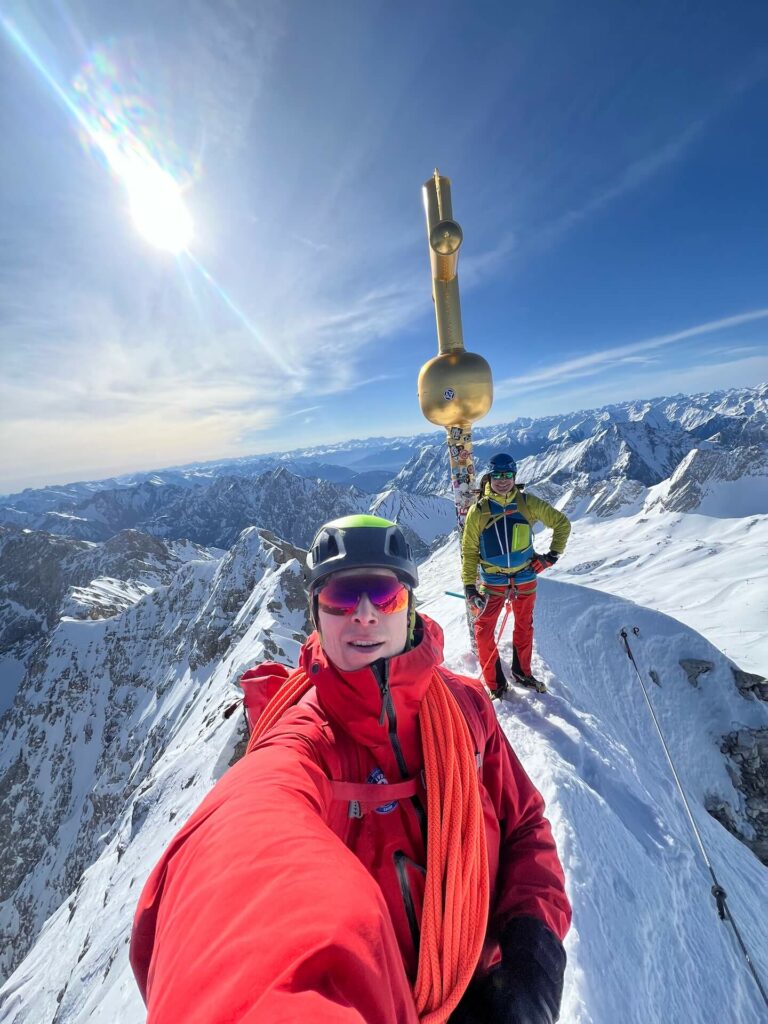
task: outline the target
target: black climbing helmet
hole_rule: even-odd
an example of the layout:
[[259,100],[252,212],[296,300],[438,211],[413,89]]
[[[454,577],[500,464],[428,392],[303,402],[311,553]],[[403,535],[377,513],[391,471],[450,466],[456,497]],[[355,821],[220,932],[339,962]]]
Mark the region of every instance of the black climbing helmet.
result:
[[393,571],[401,580],[412,588],[418,585],[417,567],[409,545],[400,527],[387,519],[370,515],[361,514],[343,517],[325,524],[319,531],[311,545],[307,556],[308,582],[310,591],[314,590],[321,581],[335,572],[358,568],[385,568]]

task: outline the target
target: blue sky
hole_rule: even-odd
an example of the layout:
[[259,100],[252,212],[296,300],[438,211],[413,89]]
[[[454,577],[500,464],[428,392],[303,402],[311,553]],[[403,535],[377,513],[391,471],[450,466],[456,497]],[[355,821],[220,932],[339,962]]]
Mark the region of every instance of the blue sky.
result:
[[[0,0],[0,197],[0,335],[2,431],[0,491],[361,436],[425,430],[416,398],[417,370],[437,351],[420,186],[436,166],[453,180],[454,213],[465,233],[459,269],[466,345],[491,362],[497,396],[487,422],[586,408],[626,399],[758,384],[768,378],[768,130],[768,7],[764,3],[440,2],[154,0],[147,2]],[[188,254],[175,256],[151,247],[132,222],[125,183],[87,133],[102,105],[111,113],[110,131],[141,146],[180,183],[195,227]]]

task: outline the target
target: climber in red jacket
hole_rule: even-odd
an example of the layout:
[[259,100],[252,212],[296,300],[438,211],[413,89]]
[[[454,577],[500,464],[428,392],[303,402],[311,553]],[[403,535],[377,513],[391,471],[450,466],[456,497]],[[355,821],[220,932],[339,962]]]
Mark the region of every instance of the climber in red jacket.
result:
[[374,516],[352,516],[329,523],[317,535],[308,556],[311,611],[317,630],[303,647],[298,670],[263,666],[243,678],[249,719],[254,719],[261,686],[275,693],[251,736],[247,754],[227,772],[172,841],[144,887],[136,913],[129,956],[152,1024],[317,1021],[326,1024],[415,1024],[421,1022],[551,1024],[558,1019],[565,961],[562,944],[571,916],[561,867],[540,797],[508,744],[482,686],[442,668],[442,633],[436,624],[414,610],[417,569],[399,526]]

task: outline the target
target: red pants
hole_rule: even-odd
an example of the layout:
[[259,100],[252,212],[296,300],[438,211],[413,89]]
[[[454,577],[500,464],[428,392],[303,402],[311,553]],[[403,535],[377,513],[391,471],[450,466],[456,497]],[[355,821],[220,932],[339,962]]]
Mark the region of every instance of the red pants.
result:
[[[495,667],[498,657],[498,650],[494,635],[497,623],[507,597],[513,593],[511,587],[504,591],[488,590],[488,598],[485,608],[475,621],[475,636],[482,674],[487,684],[493,689],[496,685]],[[514,616],[513,644],[517,663],[515,667],[525,674],[530,674],[533,642],[533,614],[536,595],[536,579],[519,585],[514,590],[510,614]]]

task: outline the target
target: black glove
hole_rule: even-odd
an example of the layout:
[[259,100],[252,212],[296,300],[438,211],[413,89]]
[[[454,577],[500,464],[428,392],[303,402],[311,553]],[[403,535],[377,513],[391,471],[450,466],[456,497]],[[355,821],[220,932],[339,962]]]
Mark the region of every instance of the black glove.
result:
[[535,554],[530,564],[533,571],[538,574],[556,563],[560,554],[551,550],[545,554]]
[[521,916],[510,921],[501,939],[502,962],[491,974],[472,983],[449,1020],[450,1024],[485,1024],[492,1021],[496,1024],[553,1024],[558,1021],[566,959],[566,955],[562,945],[552,931],[537,918]]
[[485,607],[487,597],[479,592],[476,586],[472,585],[466,585],[464,589],[466,599],[471,609],[477,613],[482,612]]

